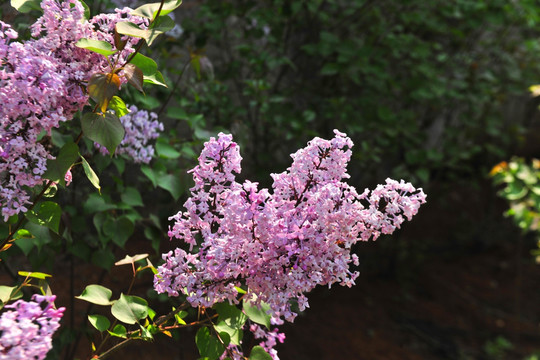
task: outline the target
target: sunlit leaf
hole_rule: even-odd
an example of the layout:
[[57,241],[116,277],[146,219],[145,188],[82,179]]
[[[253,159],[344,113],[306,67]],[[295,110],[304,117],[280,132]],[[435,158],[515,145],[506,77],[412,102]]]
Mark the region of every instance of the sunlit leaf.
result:
[[164,2],[162,7],[160,2],[147,4],[141,6],[134,10],[131,14],[134,15],[144,17],[150,19],[154,19],[158,12],[161,5],[161,11],[159,12],[159,16],[166,15],[174,10],[180,6],[182,2],[181,0],[170,0]]
[[243,301],[243,308],[244,312],[248,317],[252,321],[261,325],[265,325],[267,329],[270,329],[271,323],[270,325],[270,320],[271,316],[267,313],[270,309],[269,305],[265,303],[261,303],[259,308],[258,306],[247,301]]
[[52,277],[52,275],[40,272],[33,272],[19,271],[18,273],[20,276],[33,278],[40,279],[44,279],[48,277]]
[[99,285],[93,284],[87,286],[85,288],[80,296],[76,296],[77,299],[84,300],[94,304],[101,305],[111,305],[112,303],[110,299],[112,295],[112,291],[106,287]]
[[92,326],[93,326],[98,330],[102,332],[108,329],[110,325],[110,322],[108,318],[102,315],[88,315],[88,319]]
[[27,13],[33,10],[42,11],[41,6],[40,7],[41,0],[11,0],[11,6],[15,8],[18,11],[22,13]]
[[149,83],[165,87],[168,87],[162,74],[158,71],[151,75],[144,75],[144,81],[145,83]]
[[250,355],[249,360],[271,360],[273,359],[271,355],[266,352],[261,346],[254,346],[252,350]]
[[42,203],[36,208],[32,210],[27,213],[27,219],[31,221],[36,224],[47,227],[56,233],[58,233],[62,212],[61,207],[56,203],[51,201],[47,201]]
[[113,336],[123,338],[127,338],[127,332],[126,328],[122,325],[121,324],[117,324],[114,328],[113,331],[109,331],[108,329],[108,333]]
[[113,316],[119,320],[125,323],[130,324],[134,324],[148,316],[148,306],[146,300],[139,297],[121,294],[120,299],[116,300],[111,308],[111,312]]
[[158,68],[156,62],[152,59],[139,53],[138,53],[131,59],[130,63],[138,67],[143,73],[146,76],[155,74]]
[[130,112],[125,103],[121,98],[117,96],[113,96],[110,101],[109,104],[109,108],[114,111],[119,118],[129,113]]
[[92,51],[101,55],[108,56],[116,53],[117,51],[112,49],[112,45],[109,42],[98,40],[82,38],[75,43],[75,46]]
[[84,157],[81,156],[83,168],[86,175],[88,179],[96,189],[100,192],[101,192],[100,182],[98,177],[94,171]]

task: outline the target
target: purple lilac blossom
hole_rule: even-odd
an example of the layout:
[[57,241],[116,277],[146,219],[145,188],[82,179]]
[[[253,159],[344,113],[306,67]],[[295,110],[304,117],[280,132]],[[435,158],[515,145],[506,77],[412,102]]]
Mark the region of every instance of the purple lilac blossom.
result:
[[[115,152],[116,155],[124,154],[132,159],[136,163],[149,163],[154,155],[154,147],[149,142],[159,136],[160,131],[164,130],[163,124],[157,120],[158,117],[156,113],[138,109],[134,104],[129,107],[130,112],[119,118],[126,132],[124,138],[121,143],[117,148]],[[109,154],[108,149],[96,143],[94,145],[104,154]]]
[[7,309],[14,309],[5,311],[0,317],[0,360],[13,360],[28,359],[43,360],[52,347],[52,337],[54,333],[60,326],[59,322],[65,309],[63,308],[55,309],[53,303],[56,296],[46,296],[34,295],[31,301],[19,300],[12,304],[4,306]]
[[163,255],[165,263],[159,267],[153,283],[157,292],[175,296],[184,293],[192,306],[210,306],[219,302],[238,303],[237,286],[246,286],[248,291],[243,300],[255,303],[266,302],[270,307],[271,323],[278,325],[286,320],[292,322],[297,315],[291,308],[291,300],[296,300],[300,312],[309,306],[306,294],[318,285],[331,285],[335,283],[351,287],[359,274],[348,269],[351,263],[358,266],[358,257],[351,253],[351,246],[360,240],[377,239],[381,233],[390,234],[416,213],[427,197],[421,189],[416,189],[409,183],[387,179],[385,185],[379,185],[372,191],[367,189],[360,194],[343,180],[349,178],[346,168],[351,156],[352,141],[344,134],[336,130],[333,140],[315,138],[304,148],[291,155],[293,163],[285,172],[271,175],[274,181],[272,191],[258,188],[258,184],[247,181],[240,185],[234,177],[241,172],[239,146],[233,142],[231,135],[220,134],[206,143],[199,158],[199,165],[191,170],[195,184],[191,190],[191,196],[184,204],[186,210],[171,217],[175,224],[169,230],[170,238],[181,239],[189,245],[189,251],[180,248]]
[[[0,131],[0,203],[1,213],[6,221],[9,216],[28,211],[26,206],[30,201],[30,197],[26,189],[42,184],[47,160],[53,158],[39,139],[44,135],[50,135],[51,130],[68,120],[88,102],[88,96],[84,90],[85,83],[95,72],[106,72],[110,67],[104,56],[76,47],[75,43],[82,38],[110,41],[114,49],[113,33],[114,25],[119,21],[131,21],[144,26],[148,20],[129,16],[131,9],[125,8],[108,15],[99,15],[88,21],[84,17],[84,8],[78,0],[44,0],[40,3],[44,13],[31,27],[32,39],[22,42],[15,41],[17,34],[10,26],[0,21]],[[123,51],[119,52],[120,61],[124,61],[134,51],[134,47],[140,39],[130,38]],[[121,77],[123,84],[125,79]]]

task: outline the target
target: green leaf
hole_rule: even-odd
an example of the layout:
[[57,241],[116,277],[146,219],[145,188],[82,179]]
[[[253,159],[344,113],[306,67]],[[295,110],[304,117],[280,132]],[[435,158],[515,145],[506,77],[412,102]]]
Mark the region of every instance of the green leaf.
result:
[[130,112],[125,103],[121,98],[117,96],[113,96],[110,101],[109,104],[110,109],[112,109],[116,114],[119,118],[129,113]]
[[127,241],[134,231],[134,224],[127,216],[122,216],[116,219],[109,217],[103,225],[103,233],[109,237],[114,243],[120,247],[123,247]]
[[150,166],[144,165],[145,166],[141,166],[141,170],[152,183],[155,188],[157,186],[158,176]]
[[127,333],[126,329],[123,325],[119,324],[118,324],[114,327],[113,331],[109,331],[108,329],[108,333],[113,336],[123,338],[127,338]]
[[247,319],[247,317],[237,306],[229,304],[225,302],[226,303],[219,303],[214,305],[214,308],[217,312],[219,316],[217,321],[221,321],[225,323],[229,326],[234,329],[242,329]]
[[112,49],[112,45],[108,42],[104,41],[82,38],[74,45],[80,48],[86,49],[99,54],[106,56],[113,55],[118,51]]
[[86,287],[80,296],[76,296],[75,298],[99,305],[110,305],[113,303],[110,299],[112,295],[112,291],[106,287],[99,285],[94,284],[86,286]]
[[62,211],[60,207],[57,203],[51,201],[47,201],[40,204],[37,210],[28,211],[27,216],[28,220],[36,224],[47,227],[56,233],[59,231],[59,227]]
[[201,357],[205,357],[211,360],[218,359],[220,355],[224,352],[225,348],[224,347],[217,338],[217,337],[213,335],[208,327],[201,327],[196,334],[195,341]]
[[[31,240],[33,246],[37,247],[38,254],[40,252],[44,245],[49,244],[52,240],[51,231],[48,227],[39,225],[32,222],[28,222],[24,227],[35,237]],[[18,241],[26,241],[22,239]]]
[[82,163],[84,171],[88,179],[92,184],[98,191],[100,194],[101,192],[100,182],[98,177],[94,171],[84,157],[81,154]]
[[166,174],[168,175],[157,176],[157,186],[169,191],[169,192],[175,200],[178,200],[183,191],[182,186],[180,179],[176,176],[172,174]]
[[86,20],[90,19],[90,16],[91,14],[89,6],[84,2],[84,1],[80,0],[79,1],[84,8],[84,17]]
[[17,294],[17,296],[22,296],[22,293],[18,292],[19,293],[15,294],[16,289],[17,290],[18,286],[14,286],[10,287],[8,286],[0,285],[0,301],[4,304],[15,298]]
[[52,277],[53,276],[45,273],[37,272],[33,272],[19,271],[18,273],[20,276],[33,278],[40,279],[44,279],[48,277]]
[[[161,4],[162,3],[158,2],[156,3],[152,3],[143,5],[132,11],[131,15],[141,16],[150,19],[154,19],[157,13],[160,8]],[[163,5],[159,14],[161,16],[166,15],[172,11],[180,6],[182,2],[181,0],[168,0],[170,1],[165,1]]]
[[154,74],[150,75],[144,75],[144,82],[162,86],[164,87],[168,87],[162,74],[158,71],[157,70]]
[[272,360],[272,356],[267,353],[261,346],[254,346],[252,350],[250,355],[249,360]]
[[110,210],[118,208],[117,206],[106,202],[105,199],[96,193],[91,193],[83,206],[84,210],[88,213],[92,213]]
[[167,159],[176,159],[180,157],[181,153],[174,148],[174,147],[163,140],[158,138],[158,140],[155,145],[157,153],[160,157]]
[[504,189],[503,189],[502,193],[505,198],[512,201],[513,200],[517,200],[522,198],[526,196],[528,192],[527,187],[526,187],[521,184],[517,182],[513,182],[515,183],[511,183]]
[[240,345],[242,341],[243,335],[243,330],[229,326],[225,322],[221,321],[214,326],[214,328],[218,333],[223,334],[221,333],[226,333],[229,338],[229,342],[235,345]]
[[111,312],[114,317],[123,322],[129,324],[134,324],[148,316],[148,306],[147,301],[139,297],[121,294],[120,299],[116,300],[111,308]]
[[161,17],[152,24],[151,28],[147,29],[142,29],[137,25],[131,22],[118,22],[116,25],[116,31],[120,34],[127,35],[132,37],[141,38],[145,40],[149,47],[157,37],[167,31],[171,30],[175,24],[173,20],[169,17]]
[[140,193],[136,188],[132,187],[129,187],[125,188],[121,195],[121,201],[131,206],[144,206]]
[[11,0],[11,6],[15,8],[18,11],[22,13],[27,13],[33,10],[43,11],[42,10],[40,6],[41,0]]
[[[179,313],[175,314],[175,319],[177,323],[182,325],[186,325],[186,323],[184,320],[184,319],[188,314],[188,312],[184,311],[180,311]],[[174,307],[173,306],[173,311],[177,310]]]
[[79,154],[79,150],[78,145],[72,142],[64,144],[55,160],[47,160],[47,171],[43,174],[43,178],[50,180],[59,184],[62,186],[65,186],[65,176],[66,172],[70,169],[74,162],[78,160]]
[[139,326],[141,330],[141,338],[147,340],[152,340],[153,338],[152,331],[154,331],[154,333],[158,331],[156,327],[152,325],[148,326],[148,328],[145,327],[140,324],[139,325]]
[[16,241],[15,240],[15,245],[17,245],[25,255],[26,256],[28,256],[31,251],[34,247],[34,237],[28,230],[24,229],[21,229],[17,231],[13,237]]
[[271,316],[268,313],[271,307],[267,304],[262,302],[261,301],[260,308],[256,305],[252,305],[252,304],[244,300],[243,303],[243,308],[244,312],[248,317],[252,321],[261,325],[265,325],[267,329],[270,329],[271,323],[270,325],[270,320]]
[[130,62],[132,64],[139,68],[143,73],[143,75],[147,76],[152,75],[156,73],[158,69],[157,64],[154,60],[139,53],[137,53]]
[[82,129],[84,133],[90,140],[94,141],[107,148],[107,149],[111,155],[115,152],[116,148],[121,142],[126,134],[123,126],[119,119],[116,115],[115,115],[108,112],[104,114],[86,113],[82,118],[81,123]]
[[110,325],[110,322],[108,318],[102,315],[88,315],[88,319],[91,324],[98,330],[102,332],[108,329]]

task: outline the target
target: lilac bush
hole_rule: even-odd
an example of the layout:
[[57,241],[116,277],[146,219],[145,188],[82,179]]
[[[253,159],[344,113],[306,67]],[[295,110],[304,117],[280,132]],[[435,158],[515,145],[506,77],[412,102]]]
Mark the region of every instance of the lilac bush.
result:
[[[19,35],[7,24],[0,22],[0,112],[0,205],[5,222],[9,216],[27,211],[27,205],[30,201],[25,187],[33,187],[42,184],[47,160],[53,158],[41,140],[44,135],[49,135],[52,129],[69,120],[88,103],[89,97],[84,88],[85,84],[93,73],[106,72],[110,65],[104,56],[76,46],[77,41],[83,38],[108,41],[114,50],[114,27],[117,22],[127,20],[144,26],[148,21],[142,18],[131,16],[129,8],[119,9],[113,14],[99,15],[89,20],[84,19],[84,8],[78,0],[63,1],[53,0],[44,0],[40,3],[44,13],[31,27],[32,39],[21,42],[15,41]],[[124,37],[127,42],[123,50],[117,54],[117,62],[122,63],[135,51],[134,47],[140,39],[129,37]],[[128,81],[121,77],[122,84]]]
[[9,360],[32,359],[39,360],[44,359],[46,355],[52,347],[52,337],[55,332],[60,326],[59,322],[65,309],[63,308],[55,309],[53,303],[56,296],[48,296],[34,295],[31,301],[19,300],[10,305],[6,305],[5,308],[13,310],[4,311],[0,317],[0,360]]
[[[268,304],[272,323],[278,325],[286,320],[292,322],[298,313],[291,307],[294,301],[301,312],[309,306],[306,294],[318,285],[331,285],[335,283],[351,287],[359,274],[349,269],[351,263],[358,266],[358,257],[351,253],[351,247],[358,241],[374,240],[382,234],[391,234],[406,220],[412,219],[427,196],[409,183],[387,179],[385,185],[379,185],[372,191],[367,189],[360,193],[342,180],[349,178],[346,168],[351,156],[352,140],[336,130],[333,140],[315,138],[304,148],[291,155],[293,163],[285,172],[271,175],[274,181],[272,189],[258,189],[258,184],[247,180],[241,184],[235,180],[241,169],[239,148],[230,135],[220,134],[206,143],[199,159],[199,165],[191,170],[195,184],[191,191],[191,196],[184,204],[186,210],[171,217],[175,224],[169,231],[170,238],[180,239],[190,246],[188,252],[181,247],[162,256],[166,263],[159,267],[153,283],[157,292],[175,296],[185,294],[190,305],[210,307],[219,302],[239,303],[239,288],[247,289],[243,299],[257,305]],[[257,339],[263,336],[258,329],[254,329]]]

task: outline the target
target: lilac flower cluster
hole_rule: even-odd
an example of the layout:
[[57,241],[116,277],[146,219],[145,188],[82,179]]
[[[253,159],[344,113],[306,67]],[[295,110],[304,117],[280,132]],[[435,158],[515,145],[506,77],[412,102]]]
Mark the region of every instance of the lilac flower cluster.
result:
[[189,252],[180,248],[163,255],[165,262],[159,269],[153,283],[157,292],[175,296],[184,293],[192,305],[209,307],[216,303],[226,301],[238,304],[237,287],[246,286],[248,291],[243,300],[257,304],[263,301],[269,305],[272,324],[282,324],[284,320],[293,321],[297,314],[291,308],[291,299],[296,301],[301,312],[309,305],[305,294],[318,285],[353,285],[359,273],[348,270],[351,263],[358,265],[358,257],[351,253],[351,246],[360,240],[376,239],[381,233],[390,234],[406,220],[412,219],[427,196],[409,183],[387,179],[386,184],[377,186],[373,191],[366,190],[361,194],[342,180],[349,178],[346,168],[351,156],[352,140],[335,129],[335,137],[330,140],[315,138],[304,148],[291,155],[294,162],[285,172],[271,175],[274,181],[271,192],[267,189],[258,189],[258,184],[248,181],[237,183],[234,176],[241,172],[239,148],[230,135],[222,134],[206,143],[199,158],[199,165],[192,169],[195,186],[191,189],[191,197],[184,203],[186,210],[171,217],[175,222],[169,233],[170,237],[184,240],[189,246]]
[[[46,170],[46,161],[52,157],[41,139],[62,122],[69,120],[88,102],[88,96],[84,90],[84,85],[93,73],[106,71],[109,65],[103,56],[75,46],[76,41],[85,38],[110,41],[114,45],[112,40],[114,24],[119,21],[130,20],[143,25],[146,20],[141,18],[133,19],[128,14],[130,9],[117,10],[115,14],[98,16],[88,21],[84,17],[84,8],[78,0],[42,0],[43,15],[31,26],[32,39],[22,42],[14,41],[19,36],[10,26],[0,21],[0,124],[0,203],[1,213],[6,221],[9,216],[27,211],[26,205],[30,200],[25,188],[40,185],[43,181],[42,176]],[[130,39],[125,48],[118,56],[123,60],[133,51],[138,39]]]
[[[116,155],[124,154],[132,158],[135,163],[149,163],[154,155],[154,147],[149,142],[159,136],[160,132],[164,130],[163,124],[157,120],[158,117],[156,113],[138,109],[134,104],[129,107],[130,112],[119,118],[125,130],[125,136],[121,143],[117,148],[115,152]],[[108,150],[99,144],[93,144],[104,154],[109,154]]]
[[55,296],[45,297],[47,296],[34,295],[31,301],[27,302],[22,300],[19,300],[12,304],[4,307],[12,310],[4,312],[0,317],[0,360],[9,360],[32,359],[39,360],[44,359],[46,355],[52,347],[52,337],[54,333],[60,326],[59,322],[65,309],[63,308],[55,309],[53,304]]

